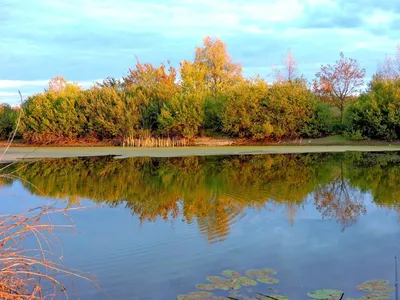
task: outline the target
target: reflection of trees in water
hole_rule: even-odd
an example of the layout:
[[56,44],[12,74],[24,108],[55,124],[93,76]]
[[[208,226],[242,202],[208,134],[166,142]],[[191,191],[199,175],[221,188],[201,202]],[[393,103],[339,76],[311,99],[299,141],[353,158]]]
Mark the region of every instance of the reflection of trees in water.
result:
[[[229,236],[231,225],[244,216],[243,209],[240,205],[238,205],[233,201],[229,201],[230,199],[226,199],[230,202],[223,201],[220,205],[218,200],[214,198],[210,201],[215,201],[215,210],[211,211],[205,215],[201,216],[197,216],[197,221],[200,231],[203,235],[207,236],[211,243],[219,242],[224,240]],[[228,206],[224,204],[229,203]]]
[[296,213],[304,205],[307,198],[314,197],[314,203],[323,216],[336,220],[345,228],[356,222],[360,215],[366,212],[362,193],[371,192],[376,204],[387,207],[398,207],[397,202],[400,195],[400,162],[396,154],[345,153],[347,154],[303,154],[218,157],[144,158],[115,159],[111,157],[51,159],[28,164],[16,174],[29,181],[32,185],[24,183],[26,188],[35,194],[77,201],[81,198],[88,198],[96,202],[105,202],[112,206],[124,205],[143,221],[152,221],[159,217],[165,220],[175,219],[182,215],[186,222],[197,222],[201,232],[211,241],[222,240],[226,238],[233,223],[244,214],[244,208],[264,209],[265,207],[275,210],[284,207],[290,222],[294,223]]
[[363,195],[356,189],[351,187],[348,179],[345,179],[343,162],[342,160],[338,172],[334,172],[335,175],[330,182],[324,185],[318,185],[314,192],[314,202],[317,209],[321,212],[323,217],[334,219],[342,225],[342,231],[356,222],[361,214],[365,214],[366,212]]

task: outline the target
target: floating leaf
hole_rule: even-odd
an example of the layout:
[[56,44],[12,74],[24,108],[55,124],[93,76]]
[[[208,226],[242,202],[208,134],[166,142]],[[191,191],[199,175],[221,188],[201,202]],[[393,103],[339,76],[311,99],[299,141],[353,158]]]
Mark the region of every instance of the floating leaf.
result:
[[244,287],[252,286],[256,286],[257,284],[258,283],[254,280],[250,278],[246,277],[238,277],[240,278],[235,278],[234,281],[235,283],[240,285]]
[[261,277],[265,277],[269,275],[277,274],[277,272],[275,270],[271,269],[262,269],[258,270],[254,269],[252,270],[250,270],[246,271],[246,275],[249,277],[254,278]]
[[232,270],[224,270],[223,272],[222,270],[222,275],[226,277],[232,278],[236,278],[241,276],[239,272]]
[[279,282],[279,280],[278,279],[266,276],[262,277],[258,277],[257,280],[258,281],[262,283],[269,284],[275,284]]
[[339,299],[343,292],[339,290],[327,289],[321,289],[311,292],[307,293],[308,296],[314,299],[319,299],[323,300],[332,299]]
[[201,290],[208,290],[208,291],[216,289],[214,287],[215,284],[197,284],[196,287],[197,288]]
[[218,276],[207,276],[206,278],[209,282],[216,283],[223,283],[227,281],[227,280],[222,278]]
[[213,283],[207,284],[197,284],[196,287],[201,290],[237,290],[241,288],[241,284],[239,282],[235,282],[235,280],[234,279],[230,280],[225,280],[221,279],[221,281]]
[[392,299],[391,295],[390,295],[386,293],[373,293],[371,294],[363,295],[362,297],[358,298],[346,298],[346,300],[377,300]]
[[394,287],[388,285],[389,283],[388,281],[384,280],[369,280],[371,281],[367,281],[358,286],[357,285],[357,289],[365,291],[376,292],[388,292],[394,290]]
[[192,292],[187,295],[179,295],[177,296],[177,300],[197,300],[211,297],[213,294],[208,292],[200,291],[196,292]]

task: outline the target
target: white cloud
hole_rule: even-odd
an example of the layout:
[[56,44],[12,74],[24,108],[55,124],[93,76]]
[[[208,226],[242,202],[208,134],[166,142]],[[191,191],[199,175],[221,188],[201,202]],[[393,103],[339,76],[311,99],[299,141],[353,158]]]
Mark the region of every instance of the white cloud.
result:
[[399,19],[400,5],[389,7],[385,1],[369,0],[360,10],[357,0],[168,0],[84,0],[29,0],[25,1],[3,0],[0,6],[0,25],[3,34],[0,40],[0,92],[14,93],[19,89],[25,92],[41,92],[47,86],[48,78],[61,73],[68,79],[77,80],[86,88],[92,84],[91,78],[122,77],[134,63],[134,55],[138,55],[141,61],[158,64],[170,59],[176,67],[181,60],[193,58],[195,46],[200,45],[203,37],[207,35],[220,38],[226,42],[233,59],[242,63],[247,76],[260,71],[262,76],[271,72],[271,66],[278,64],[287,49],[291,48],[298,62],[299,71],[305,71],[305,76],[312,80],[321,63],[333,63],[341,50],[350,56],[357,58],[370,73],[375,72],[377,60],[383,59],[385,54],[394,50],[396,40],[395,21]]
[[0,91],[0,97],[14,97],[20,95],[16,92],[4,92]]
[[[40,86],[44,88],[48,86],[49,80],[31,80],[33,81],[25,80],[0,80],[0,89],[4,89],[15,88],[30,86],[36,86],[36,87]],[[104,79],[94,79],[96,80],[88,81],[66,81],[69,83],[75,83],[83,87],[88,87],[92,86],[95,82],[99,82],[103,80]]]
[[35,80],[31,81],[17,80],[0,80],[0,89],[9,88],[18,88],[28,86],[43,86],[48,84],[49,80]]
[[392,23],[392,22],[397,21],[397,23],[400,19],[400,15],[390,11],[386,11],[379,9],[375,9],[372,14],[367,15],[363,16],[364,21],[368,24],[372,26],[380,26]]
[[[37,93],[43,92],[48,86],[48,80],[31,80],[33,81],[25,80],[0,80],[0,103],[8,103],[14,105],[20,104],[20,97],[18,91],[19,89],[24,99],[27,96]],[[103,80],[101,79],[90,81],[67,81],[70,83],[75,83],[79,85],[83,88],[89,88],[94,85],[94,82],[99,82]]]

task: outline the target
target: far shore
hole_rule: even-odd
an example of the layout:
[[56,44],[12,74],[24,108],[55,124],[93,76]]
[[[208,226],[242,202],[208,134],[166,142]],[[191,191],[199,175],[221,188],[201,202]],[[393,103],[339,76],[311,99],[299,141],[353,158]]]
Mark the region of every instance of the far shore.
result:
[[[25,160],[51,158],[82,157],[107,156],[116,156],[117,158],[138,157],[171,157],[194,156],[223,155],[240,155],[263,154],[279,154],[302,153],[319,153],[352,151],[365,152],[400,151],[400,144],[394,144],[392,145],[309,145],[305,146],[293,145],[252,146],[197,146],[165,148],[144,148],[122,147],[43,147],[39,148],[31,147],[10,147],[4,156],[2,162],[10,162],[20,160]],[[0,147],[0,152],[4,153],[5,147]]]

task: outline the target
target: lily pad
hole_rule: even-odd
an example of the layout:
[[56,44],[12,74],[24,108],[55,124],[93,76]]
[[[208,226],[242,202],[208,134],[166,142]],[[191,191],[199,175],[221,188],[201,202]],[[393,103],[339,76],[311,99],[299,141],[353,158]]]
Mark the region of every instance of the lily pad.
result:
[[317,299],[325,300],[332,299],[339,299],[343,292],[339,290],[327,289],[321,289],[311,292],[307,293],[307,294],[310,298]]
[[240,278],[235,278],[234,281],[235,283],[240,285],[244,287],[252,286],[256,286],[257,284],[258,283],[254,280],[250,278],[246,277],[238,277]]
[[209,291],[217,289],[213,286],[215,286],[215,284],[197,284],[196,287],[197,288],[201,290],[205,290]]
[[222,283],[227,282],[227,279],[222,278],[218,276],[208,276],[206,277],[207,281],[208,281],[212,283]]
[[277,274],[277,272],[275,270],[271,269],[261,269],[259,270],[254,269],[246,271],[246,276],[253,278],[261,277],[265,277],[269,275]]
[[200,291],[196,292],[192,292],[187,295],[179,295],[177,296],[177,300],[197,300],[211,297],[213,294],[208,292]]
[[363,295],[362,297],[358,298],[346,298],[346,300],[377,300],[392,299],[392,297],[390,294],[384,293],[370,293],[372,294]]
[[262,283],[269,284],[275,284],[279,282],[279,280],[278,279],[266,276],[262,276],[264,277],[258,277],[257,280],[258,281]]
[[237,278],[241,276],[239,272],[232,270],[224,270],[223,272],[222,270],[222,275],[226,277],[233,278]]
[[201,290],[205,290],[209,291],[214,290],[237,290],[241,288],[241,287],[240,283],[236,282],[233,280],[223,280],[223,278],[221,282],[212,283],[208,284],[197,284],[196,287]]
[[385,280],[369,280],[371,281],[367,281],[358,286],[357,285],[357,289],[365,291],[376,292],[389,292],[394,290],[394,287],[390,286],[389,287],[389,282]]

